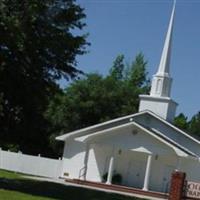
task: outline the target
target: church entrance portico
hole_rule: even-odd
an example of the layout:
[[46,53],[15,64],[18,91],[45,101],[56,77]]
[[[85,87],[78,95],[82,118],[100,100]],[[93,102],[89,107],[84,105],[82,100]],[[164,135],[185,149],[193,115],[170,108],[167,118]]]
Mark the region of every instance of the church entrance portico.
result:
[[[88,158],[86,180],[104,183],[109,185],[114,184],[141,189],[145,191],[155,191],[167,193],[169,189],[170,180],[171,174],[177,167],[178,158],[176,154],[171,155],[171,154],[166,155],[158,154],[153,154],[145,152],[138,152],[136,151],[123,149],[117,146],[109,146],[104,144],[98,143],[90,144],[90,148]],[[116,175],[121,177],[121,181],[117,183],[111,181]]]
[[118,176],[121,180],[117,184],[124,185],[125,186],[132,187],[145,190],[149,190],[150,179],[151,171],[152,159],[152,155],[143,152],[139,152],[128,150],[124,150],[118,147],[112,147],[104,146],[101,144],[92,144],[90,149],[88,158],[86,180],[90,181],[99,180],[96,182],[103,182],[106,184],[116,184],[115,182],[112,182],[113,177]]
[[108,169],[111,169],[108,167],[112,166],[112,176],[115,176],[116,174],[121,176],[121,185],[132,187],[142,189],[144,185],[145,173],[147,163],[146,161],[147,157],[144,153],[136,152],[129,150],[125,150],[121,149],[119,150],[116,146],[115,154],[110,156],[111,159],[109,163],[107,168],[105,168],[105,173],[110,172]]

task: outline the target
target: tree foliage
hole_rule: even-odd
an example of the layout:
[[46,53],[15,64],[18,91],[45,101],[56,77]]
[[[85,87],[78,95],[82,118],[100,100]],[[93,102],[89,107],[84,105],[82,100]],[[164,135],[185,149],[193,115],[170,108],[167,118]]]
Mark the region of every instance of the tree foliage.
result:
[[120,56],[119,54],[113,63],[113,65],[110,70],[110,75],[114,78],[118,80],[122,80],[124,76],[123,72],[124,73],[125,64],[124,66],[124,55],[121,54]]
[[181,113],[177,116],[176,116],[174,120],[174,124],[178,127],[183,130],[188,131],[189,125],[189,123],[187,117],[182,113]]
[[41,1],[35,0],[28,1],[14,0],[0,0],[0,16],[1,20],[0,25],[0,105],[0,137],[1,145],[19,144],[19,147],[32,152],[38,152],[45,147],[47,136],[45,131],[48,124],[43,115],[49,99],[55,92],[59,90],[56,80],[58,80],[62,77],[68,78],[77,76],[80,72],[76,67],[76,55],[80,55],[85,53],[85,47],[87,46],[86,35],[73,34],[74,29],[81,30],[85,25],[82,20],[85,16],[83,9],[72,0],[45,0]]
[[[147,76],[146,65],[147,67],[147,61],[145,61],[144,56],[142,53],[139,53],[136,57],[132,64],[128,73],[128,76],[130,81],[132,85],[137,87],[139,89],[144,89],[144,87],[143,87],[145,83],[148,83]],[[148,84],[145,86],[149,86]]]
[[179,114],[174,120],[174,124],[178,127],[186,132],[191,135],[197,138],[198,139],[200,139],[200,112],[199,112],[196,114],[189,120],[188,119],[183,113]]
[[138,111],[139,98],[139,94],[143,94],[149,92],[149,82],[146,71],[147,63],[144,59],[143,54],[138,54],[133,62],[128,69],[124,62],[124,55],[119,55],[113,63],[113,64],[108,75],[104,77],[98,74],[88,74],[80,80],[77,80],[67,87],[64,92],[56,95],[50,103],[46,113],[47,118],[53,125],[54,129],[50,131],[53,136],[59,135],[68,132],[111,119],[125,115],[134,113]]
[[189,123],[189,129],[190,133],[194,135],[200,139],[200,112],[199,112],[193,116]]

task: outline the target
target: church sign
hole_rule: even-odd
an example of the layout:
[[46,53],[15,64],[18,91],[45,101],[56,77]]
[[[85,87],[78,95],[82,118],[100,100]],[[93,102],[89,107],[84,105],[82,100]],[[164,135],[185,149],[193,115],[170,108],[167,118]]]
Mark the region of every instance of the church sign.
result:
[[195,199],[200,199],[200,183],[191,182],[187,181],[186,188],[186,197],[194,198]]

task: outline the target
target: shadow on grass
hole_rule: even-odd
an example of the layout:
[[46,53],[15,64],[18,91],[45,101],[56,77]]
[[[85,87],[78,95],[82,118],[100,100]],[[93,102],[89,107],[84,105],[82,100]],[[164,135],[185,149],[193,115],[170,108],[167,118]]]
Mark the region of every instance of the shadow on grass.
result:
[[129,197],[123,196],[115,194],[111,194],[104,192],[97,191],[88,189],[75,187],[71,186],[67,186],[60,184],[49,182],[41,181],[37,181],[25,179],[12,179],[0,178],[0,188],[7,190],[10,190],[24,193],[36,196],[54,198],[54,199],[63,200],[79,200],[77,199],[86,200],[136,200],[139,198]]

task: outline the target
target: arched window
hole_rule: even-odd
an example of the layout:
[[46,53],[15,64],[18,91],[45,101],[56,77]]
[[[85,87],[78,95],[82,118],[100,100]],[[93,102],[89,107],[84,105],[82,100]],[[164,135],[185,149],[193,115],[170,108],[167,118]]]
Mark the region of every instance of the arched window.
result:
[[161,90],[161,88],[162,80],[160,79],[157,80],[156,89],[156,93],[159,94],[160,94]]

